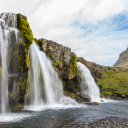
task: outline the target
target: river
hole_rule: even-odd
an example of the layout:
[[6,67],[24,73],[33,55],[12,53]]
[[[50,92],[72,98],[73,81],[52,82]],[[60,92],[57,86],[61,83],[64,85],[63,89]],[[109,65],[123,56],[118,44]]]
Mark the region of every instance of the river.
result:
[[0,128],[69,128],[69,127],[73,128],[82,127],[84,128],[85,124],[87,124],[96,120],[99,119],[112,116],[117,117],[123,117],[128,118],[128,100],[109,100],[109,102],[100,103],[99,105],[85,105],[79,106],[79,105],[74,107],[72,106],[49,106],[43,107],[39,109],[30,110],[24,109],[17,113],[9,113],[4,116],[5,115],[0,115]]

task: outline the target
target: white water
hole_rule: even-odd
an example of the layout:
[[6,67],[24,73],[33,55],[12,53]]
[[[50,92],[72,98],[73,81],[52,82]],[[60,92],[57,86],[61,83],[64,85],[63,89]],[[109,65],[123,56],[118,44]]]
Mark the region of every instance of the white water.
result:
[[30,114],[24,113],[8,113],[4,114],[0,114],[0,123],[9,122],[7,123],[12,122],[17,122],[22,120],[23,119],[30,117]]
[[16,19],[16,15],[12,13],[2,13],[4,14],[0,14],[0,64],[1,68],[0,75],[1,84],[0,89],[0,96],[1,100],[0,98],[1,103],[0,104],[1,104],[0,109],[1,107],[1,113],[6,113],[8,108],[8,73],[9,75],[8,70],[8,47],[10,43],[10,33],[13,31],[15,31],[16,39],[17,37],[17,30],[15,29],[16,27],[17,22]]
[[90,71],[86,66],[79,62],[77,62],[78,76],[79,77],[83,77],[80,82],[81,91],[83,91],[83,89],[87,89],[88,90],[88,94],[91,98],[91,102],[100,102],[100,94],[99,89],[96,84],[90,72]]
[[44,52],[39,50],[39,47],[33,41],[33,43],[31,46],[29,51],[30,67],[28,74],[28,88],[26,98],[27,98],[30,93],[30,101],[27,101],[27,104],[29,104],[33,106],[40,106],[46,104],[55,104],[59,103],[61,98],[62,98],[63,94],[63,89],[61,79],[60,81],[50,61],[46,56]]

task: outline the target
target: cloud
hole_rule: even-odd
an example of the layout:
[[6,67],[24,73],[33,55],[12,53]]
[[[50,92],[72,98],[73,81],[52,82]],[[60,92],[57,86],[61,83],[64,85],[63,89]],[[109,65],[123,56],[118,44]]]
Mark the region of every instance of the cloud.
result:
[[92,22],[96,22],[102,20],[103,20],[111,16],[118,14],[124,10],[125,8],[125,2],[122,2],[122,0],[95,0],[89,1],[91,0],[86,0],[86,7],[85,5],[84,9],[82,13],[84,14],[82,15],[85,16],[84,18]]
[[9,0],[9,1],[5,0],[1,1],[0,8],[2,12],[7,10],[13,12],[17,13],[19,12],[27,16],[31,27],[34,34],[34,37],[39,38],[43,38],[55,41],[64,45],[72,48],[72,51],[76,53],[79,56],[81,56],[90,61],[92,61],[102,65],[113,65],[118,58],[119,53],[127,48],[128,38],[128,0],[26,0]]
[[0,5],[0,12],[9,12],[18,13],[22,13],[23,15],[30,16],[33,12],[34,14],[35,9],[37,8],[40,3],[41,0],[1,0]]

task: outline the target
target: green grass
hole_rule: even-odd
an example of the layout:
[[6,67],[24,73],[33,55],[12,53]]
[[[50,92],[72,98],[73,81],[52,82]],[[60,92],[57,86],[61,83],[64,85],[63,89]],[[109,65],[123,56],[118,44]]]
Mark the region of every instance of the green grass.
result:
[[122,71],[120,71],[117,73],[111,69],[111,70],[106,71],[108,72],[103,72],[103,78],[101,79],[97,79],[97,85],[100,87],[101,95],[106,96],[119,96],[119,97],[123,95],[128,96],[128,72]]

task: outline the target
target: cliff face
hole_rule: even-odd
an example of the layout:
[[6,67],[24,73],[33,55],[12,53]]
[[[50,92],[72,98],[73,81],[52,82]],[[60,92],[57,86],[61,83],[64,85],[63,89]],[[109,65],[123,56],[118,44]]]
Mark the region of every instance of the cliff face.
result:
[[119,67],[128,68],[128,48],[120,54],[119,58],[115,64],[114,65],[115,67]]
[[71,52],[71,48],[69,48],[57,43],[50,40],[47,40],[42,38],[42,39],[37,40],[36,38],[35,41],[38,45],[39,45],[40,49],[46,53],[46,54],[50,59],[54,68],[58,74],[60,78],[61,79],[62,79],[64,87],[64,91],[65,95],[69,96],[73,98],[75,98],[75,94],[78,92],[79,88],[78,82],[76,77],[77,75],[77,66],[76,62],[77,58],[75,54],[76,53]]

